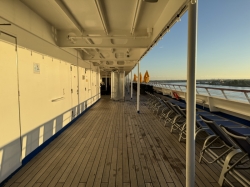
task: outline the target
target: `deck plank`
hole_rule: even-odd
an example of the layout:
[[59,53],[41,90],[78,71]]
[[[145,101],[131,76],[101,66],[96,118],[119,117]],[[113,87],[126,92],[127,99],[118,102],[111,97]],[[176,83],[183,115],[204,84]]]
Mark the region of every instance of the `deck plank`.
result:
[[[99,186],[103,187],[112,186],[130,187],[143,186],[147,187],[174,186],[178,187],[185,186],[185,142],[178,142],[178,138],[176,133],[171,134],[168,126],[164,127],[163,123],[145,106],[146,98],[141,95],[140,115],[136,111],[136,104],[135,99],[126,98],[126,102],[114,101],[110,100],[109,96],[103,96],[102,99],[82,116],[72,125],[52,142],[35,157],[15,174],[6,184],[5,187],[12,186],[77,186],[82,187]],[[201,147],[201,143],[196,143],[196,186],[219,186],[217,182],[219,177],[220,168],[215,164],[198,163],[199,151]]]
[[[62,133],[62,137],[60,138],[61,139],[57,138],[53,141],[53,145],[52,143],[45,147],[43,151],[43,154],[39,154],[27,164],[23,167],[21,168],[20,172],[19,172],[12,177],[5,186],[7,187],[11,184],[16,181],[16,182],[20,181],[21,182],[28,176],[32,177],[36,172],[40,171],[36,168],[39,166],[45,162],[45,163],[54,156],[60,147],[62,146],[62,142],[67,139],[77,134],[77,130],[76,132],[74,128],[69,127],[67,130]],[[65,149],[68,144],[66,143],[67,144],[63,144],[65,147]],[[78,123],[80,123],[80,121],[77,121],[75,125]],[[88,129],[87,127],[86,125],[86,129]]]

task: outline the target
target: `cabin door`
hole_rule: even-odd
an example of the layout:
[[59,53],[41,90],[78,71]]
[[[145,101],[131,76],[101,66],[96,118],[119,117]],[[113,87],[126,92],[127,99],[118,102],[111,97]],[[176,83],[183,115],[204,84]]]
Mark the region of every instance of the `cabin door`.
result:
[[[91,78],[92,82],[91,86],[92,84],[92,96],[93,97],[96,95],[96,72],[94,71],[92,71],[92,80]],[[94,99],[95,98],[93,98],[92,99],[92,103]]]
[[85,105],[84,100],[85,102],[87,98],[86,94],[87,92],[86,89],[87,91],[86,84],[86,79],[85,68],[79,67],[77,68],[79,68],[78,73],[79,71],[79,99],[80,109],[80,113],[85,110]]
[[[18,67],[18,63],[16,47],[15,42],[16,44],[15,38],[10,36],[6,35],[2,32],[0,38],[1,36],[2,42],[0,39],[0,102],[0,151],[0,183],[8,176],[13,172],[19,167],[21,166],[22,157],[21,156],[21,141],[20,135],[21,129],[19,115],[19,102],[18,79],[18,72],[17,74]],[[4,42],[3,40],[9,41],[11,43]]]
[[78,100],[78,86],[77,71],[77,67],[72,65],[71,66],[71,98],[72,114],[72,118],[76,117],[78,112],[77,110]]
[[99,95],[95,98],[98,99],[99,99],[100,87],[100,77],[98,72],[96,72],[96,94],[97,94]]
[[86,92],[87,98],[86,97],[87,100],[87,107],[90,106],[91,91],[91,70],[90,69],[86,69],[86,87],[87,89],[86,90],[87,94]]

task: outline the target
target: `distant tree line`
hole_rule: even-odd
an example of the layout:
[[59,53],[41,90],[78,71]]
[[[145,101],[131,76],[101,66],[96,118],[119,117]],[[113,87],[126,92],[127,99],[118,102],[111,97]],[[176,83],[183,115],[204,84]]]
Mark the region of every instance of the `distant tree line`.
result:
[[[221,80],[219,79],[209,79],[205,80],[197,80],[197,84],[201,84],[216,85],[230,86],[241,87],[250,87],[250,79],[234,79],[236,80],[228,79]],[[173,84],[178,82],[178,83],[182,82],[186,83],[186,80],[152,80],[149,82],[162,83],[169,83],[169,84],[173,83]]]
[[245,87],[250,87],[250,80],[222,80],[224,81],[220,80],[213,80],[208,83],[211,85],[217,85],[230,86]]

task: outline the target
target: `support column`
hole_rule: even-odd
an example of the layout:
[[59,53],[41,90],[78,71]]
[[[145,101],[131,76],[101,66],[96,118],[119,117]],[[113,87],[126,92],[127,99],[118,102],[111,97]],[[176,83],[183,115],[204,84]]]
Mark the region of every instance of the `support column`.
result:
[[126,88],[126,92],[128,89],[128,77],[127,75],[125,81],[126,79],[126,87],[125,85]]
[[131,82],[130,80],[131,84],[131,100],[133,96],[133,80],[132,75],[133,77],[132,69],[131,72]]
[[195,138],[196,104],[196,62],[197,40],[197,20],[198,0],[193,0],[189,2],[188,15],[188,40],[187,75],[187,110],[187,116],[186,120],[187,126],[186,149],[186,187],[191,187],[195,186]]
[[[105,84],[106,92],[107,92],[107,73],[106,75]],[[107,94],[107,93],[106,93],[106,94]]]
[[128,95],[129,93],[129,72],[127,76],[128,76]]
[[138,70],[137,85],[137,113],[140,113],[139,109],[140,101],[140,61],[138,61]]

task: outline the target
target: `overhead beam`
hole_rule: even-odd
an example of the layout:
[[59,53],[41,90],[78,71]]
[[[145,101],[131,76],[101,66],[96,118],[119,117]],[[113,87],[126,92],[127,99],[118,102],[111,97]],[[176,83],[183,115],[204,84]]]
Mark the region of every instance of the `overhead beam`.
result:
[[83,32],[83,28],[81,26],[70,11],[63,2],[62,0],[55,0],[55,1],[60,7],[63,11],[68,17],[76,27],[81,33]]
[[130,32],[132,36],[134,33],[134,29],[135,31],[136,26],[140,11],[141,7],[142,0],[138,0],[136,6],[135,13],[133,19],[131,30]]
[[97,41],[93,42],[93,40],[88,37],[79,39],[75,39],[74,37],[70,37],[70,32],[66,31],[59,31],[57,35],[58,41],[58,45],[59,47],[78,48],[107,48],[111,49],[124,48],[128,49],[139,48],[149,48],[147,47],[151,45],[151,38],[147,37],[143,38],[138,38],[138,39],[131,37],[126,38],[125,36],[123,39],[123,43],[119,43],[119,39],[118,42],[115,37],[111,40],[108,36],[108,38],[101,38]]
[[100,18],[105,32],[107,36],[109,34],[108,31],[106,22],[104,17],[102,8],[99,2],[99,0],[95,0],[96,7]]
[[70,36],[67,38],[72,39],[77,39],[75,40],[84,39],[91,39],[95,38],[100,39],[146,39],[150,37],[147,35],[143,36]]
[[[81,45],[77,44],[62,44],[60,45],[59,43],[59,47],[64,48],[82,48],[93,49],[97,48],[100,49],[105,48],[103,49],[108,48],[110,48],[114,46],[113,44],[109,45],[91,45],[85,44]],[[116,47],[114,48],[119,49],[134,48],[147,49],[147,45],[135,44],[137,45],[116,45]]]
[[[119,58],[121,59],[113,58],[93,58],[87,57],[87,59],[85,55],[84,58],[84,60],[99,61],[139,61],[137,60],[141,57],[139,56],[136,58],[130,58],[132,59],[124,58]],[[122,66],[124,66],[123,64]]]
[[89,53],[86,49],[82,48],[80,49],[85,52],[87,54],[91,56],[93,56],[93,55]]

